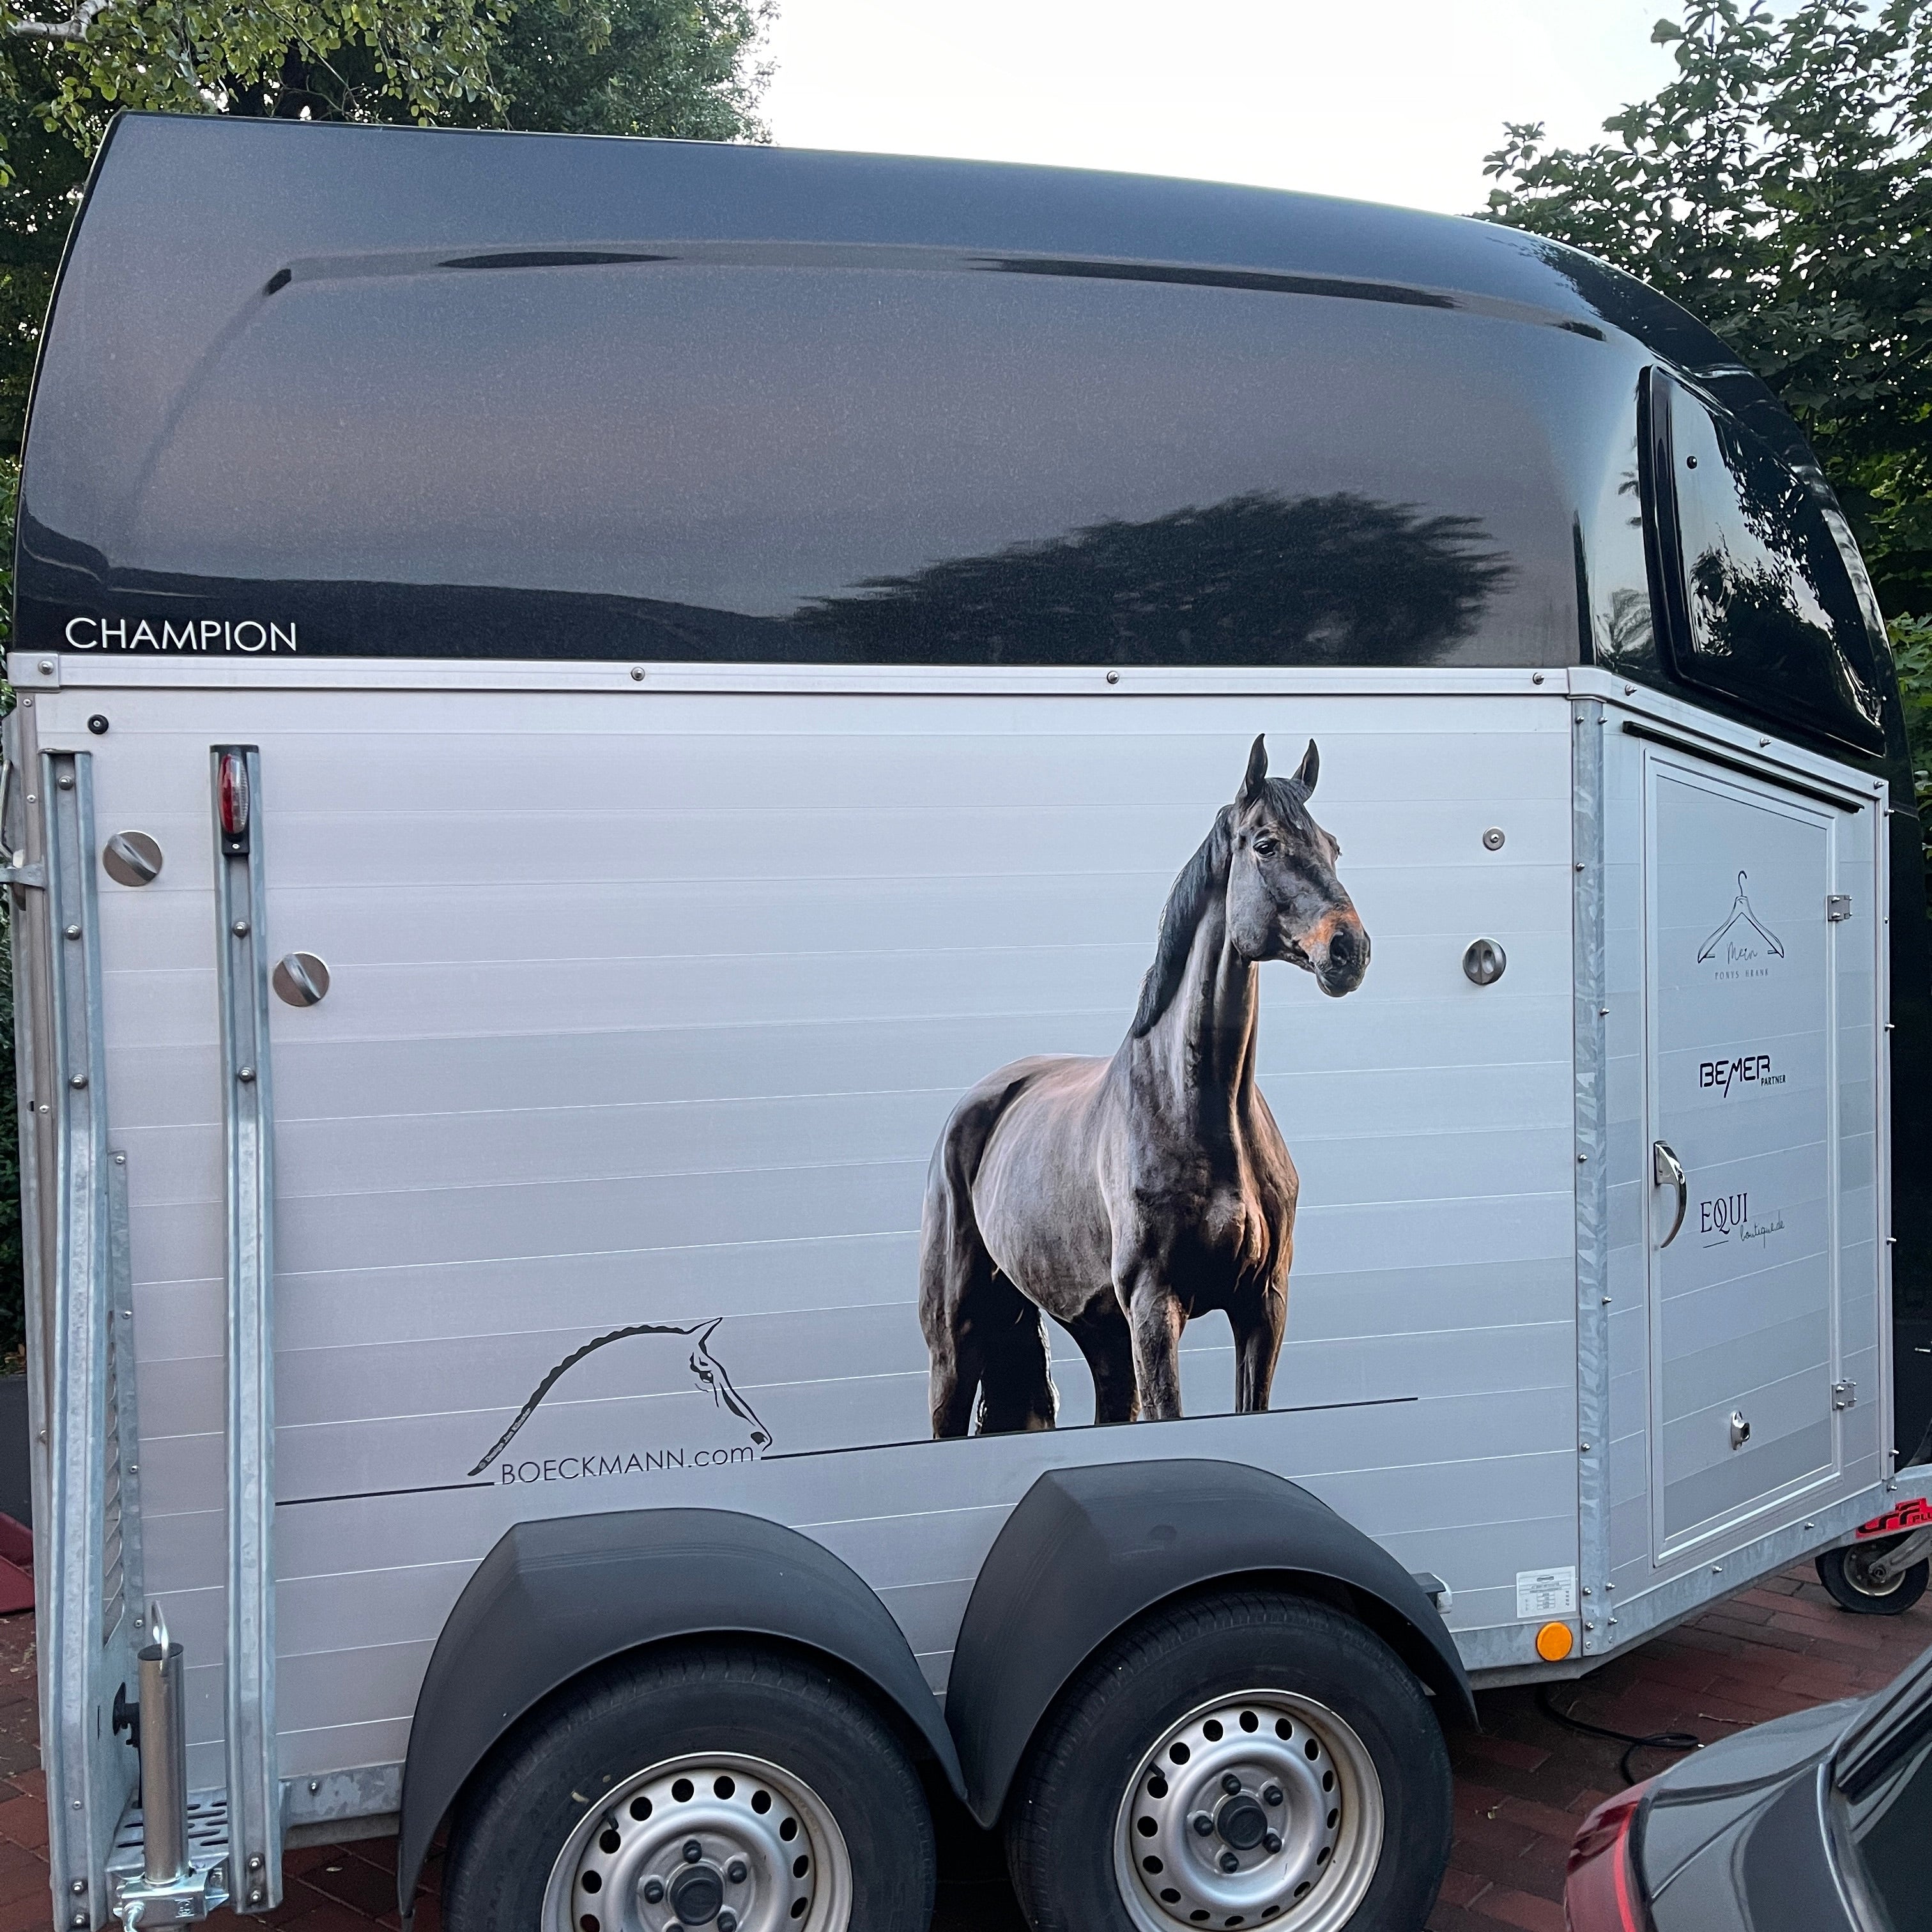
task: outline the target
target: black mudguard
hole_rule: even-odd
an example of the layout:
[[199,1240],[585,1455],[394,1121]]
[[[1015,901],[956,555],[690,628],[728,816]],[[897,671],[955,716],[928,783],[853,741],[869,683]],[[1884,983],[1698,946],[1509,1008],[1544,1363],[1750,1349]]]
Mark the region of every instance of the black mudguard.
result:
[[937,1760],[956,1792],[964,1795],[954,1744],[903,1634],[871,1588],[842,1562],[800,1533],[754,1516],[703,1509],[660,1509],[521,1522],[505,1534],[471,1578],[442,1630],[417,1701],[402,1786],[398,1856],[398,1903],[407,1915],[428,1844],[459,1791],[500,1738],[546,1696],[586,1669],[644,1646],[680,1637],[723,1634],[764,1637],[818,1653],[870,1686]]
[[1441,1616],[1408,1571],[1366,1535],[1301,1487],[1247,1466],[1206,1460],[1171,1460],[1070,1467],[1040,1475],[1009,1519],[979,1573],[954,1653],[946,1706],[974,1814],[986,1826],[995,1822],[1030,1741],[1053,1701],[1088,1658],[1130,1622],[1163,1601],[1214,1583],[1280,1583],[1343,1598],[1418,1673],[1444,1710],[1473,1725],[1476,1716],[1468,1676]]

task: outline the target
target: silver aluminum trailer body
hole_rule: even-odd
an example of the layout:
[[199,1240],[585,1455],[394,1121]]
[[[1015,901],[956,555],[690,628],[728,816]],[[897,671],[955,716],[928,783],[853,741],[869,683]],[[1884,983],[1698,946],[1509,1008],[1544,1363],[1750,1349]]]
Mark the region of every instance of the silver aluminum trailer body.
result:
[[[274,1747],[293,1823],[392,1813],[416,1694],[438,1634],[474,1566],[520,1518],[677,1504],[748,1510],[801,1528],[852,1564],[898,1618],[937,1694],[977,1569],[1010,1508],[1042,1468],[1147,1451],[1235,1459],[1294,1478],[1453,1595],[1448,1622],[1478,1682],[1538,1669],[1534,1634],[1554,1616],[1594,1660],[1873,1514],[1886,1479],[1881,803],[1868,779],[1592,674],[888,674],[440,665],[236,667],[16,658],[20,769],[58,752],[88,770],[95,831],[144,830],[166,855],[152,885],[99,887],[103,1070],[130,1199],[146,1579],[187,1651],[191,1785],[223,1784],[226,1168],[211,746],[258,746],[268,958],[308,951],[329,964],[326,1000],[271,1007],[275,1144]],[[1150,914],[1254,731],[1322,746],[1324,805],[1376,953],[1371,986],[1340,1004],[1285,973],[1265,982],[1261,1077],[1304,1177],[1300,1239],[1274,1413],[1228,1417],[1232,1349],[1220,1322],[1189,1330],[1186,1421],[1135,1437],[1077,1429],[1092,1403],[1077,1354],[1056,1342],[1061,1426],[1051,1434],[931,1442],[914,1292],[920,1178],[945,1112],[979,1070],[1032,1047],[1107,1051],[1143,968]],[[1718,1180],[1700,1171],[1679,1243],[1658,1250],[1672,1202],[1649,1175],[1652,1140],[1700,1131],[1726,1136]],[[1695,958],[1732,911],[1743,872],[1752,916],[1784,944],[1775,980]],[[534,1390],[590,1342],[650,1322],[560,1376],[505,1444]],[[1473,985],[1462,954],[1486,937],[1508,957],[1500,981]],[[742,1402],[735,1410],[692,1371],[698,1334]],[[1715,1010],[1753,997],[1768,1004],[1748,1039]],[[1751,1423],[1749,1454],[1729,1446],[1731,1409]]]
[[1448,1847],[1448,1724],[1480,1686],[1577,1674],[1775,1566],[1871,1531],[1868,1607],[1922,1587],[1909,1448],[1928,1425],[1893,1371],[1894,1227],[1917,1227],[1916,1068],[1932,1066],[1918,830],[1884,628],[1836,500],[1776,402],[1688,316],[1587,259],[1484,225],[1198,184],[741,148],[123,118],[105,146],[50,317],[25,449],[2,827],[14,924],[50,1864],[64,1932],[274,1907],[286,1843],[396,1829],[403,1906],[442,1820],[450,1932],[880,1932],[930,1905],[933,1831],[917,1760],[1006,1842],[1024,1909],[1064,1932],[1316,1931],[1425,1916]]

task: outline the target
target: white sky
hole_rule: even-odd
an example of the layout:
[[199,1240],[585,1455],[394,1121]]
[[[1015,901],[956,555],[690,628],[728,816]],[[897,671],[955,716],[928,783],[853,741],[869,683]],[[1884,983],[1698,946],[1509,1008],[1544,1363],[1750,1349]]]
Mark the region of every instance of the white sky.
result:
[[1508,120],[1544,120],[1552,138],[1574,146],[1594,139],[1606,114],[1652,92],[1672,72],[1669,50],[1651,45],[1648,33],[1666,0],[782,0],[767,51],[776,68],[764,109],[776,142],[790,146],[1011,160],[1223,179],[1467,213],[1482,206],[1488,188],[1480,166]]

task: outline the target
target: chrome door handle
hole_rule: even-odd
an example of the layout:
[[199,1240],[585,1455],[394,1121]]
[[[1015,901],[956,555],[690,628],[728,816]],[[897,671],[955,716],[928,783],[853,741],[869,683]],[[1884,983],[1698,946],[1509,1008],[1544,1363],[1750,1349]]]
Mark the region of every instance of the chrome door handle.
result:
[[1667,1184],[1673,1186],[1676,1192],[1676,1214],[1669,1232],[1659,1244],[1660,1250],[1669,1246],[1682,1228],[1688,1205],[1688,1184],[1684,1170],[1672,1150],[1661,1139],[1653,1142],[1653,1184],[1660,1186]]

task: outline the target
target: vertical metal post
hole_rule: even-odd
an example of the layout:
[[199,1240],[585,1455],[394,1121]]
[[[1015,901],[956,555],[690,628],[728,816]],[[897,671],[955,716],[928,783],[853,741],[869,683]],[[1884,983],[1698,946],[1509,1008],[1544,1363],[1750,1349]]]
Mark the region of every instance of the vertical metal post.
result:
[[172,1886],[188,1871],[185,1719],[182,1697],[182,1646],[171,1642],[158,1605],[150,1612],[151,1642],[139,1652],[141,1784],[144,1879],[152,1886]]
[[56,1926],[74,1932],[104,1922],[104,1876],[108,1850],[133,1787],[135,1762],[110,1723],[111,1699],[132,1675],[128,1614],[117,1552],[110,1592],[110,1492],[117,1506],[121,1438],[109,1415],[109,1376],[116,1258],[108,1151],[90,754],[50,751],[40,754],[38,788],[44,815],[47,908],[44,960],[50,1050],[35,1072],[38,1107],[49,1109],[52,1160],[51,1308],[46,1325],[46,1575],[39,1580],[44,1732],[51,1830],[50,1862]]
[[273,1160],[260,758],[256,747],[214,746],[212,761],[226,1186],[226,1273],[227,1296],[227,1641],[226,1664],[226,1743],[231,1904],[240,1912],[265,1912],[280,1903],[282,1814],[275,1730],[275,1646],[273,1552]]

